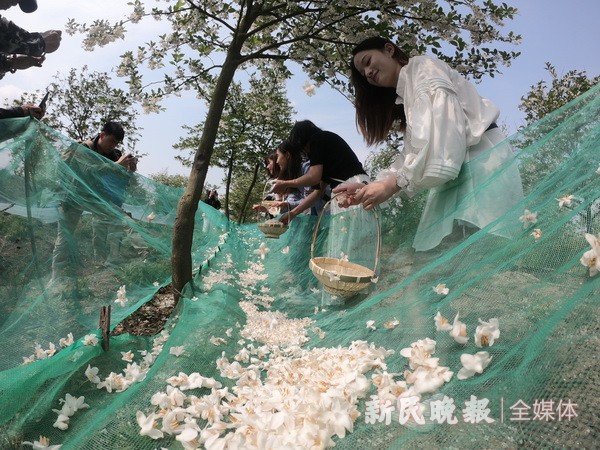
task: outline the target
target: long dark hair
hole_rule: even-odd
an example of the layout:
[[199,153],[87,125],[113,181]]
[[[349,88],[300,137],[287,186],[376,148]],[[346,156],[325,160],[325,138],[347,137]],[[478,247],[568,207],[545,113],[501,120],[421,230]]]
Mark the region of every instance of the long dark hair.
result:
[[290,180],[298,178],[302,175],[302,163],[303,161],[301,149],[297,146],[292,144],[288,139],[278,145],[277,149],[282,153],[287,155],[289,159],[285,169],[281,170],[277,179],[284,180]]
[[408,64],[408,58],[404,52],[390,40],[376,36],[364,40],[355,46],[352,52],[352,58],[350,62],[351,76],[351,83],[354,89],[357,126],[363,135],[366,142],[370,145],[385,141],[394,122],[400,120],[400,131],[406,131],[406,118],[403,105],[395,103],[397,96],[395,88],[380,87],[371,85],[365,76],[361,74],[354,64],[354,56],[361,51],[370,50],[378,50],[383,51],[386,44],[392,44],[395,50],[393,57],[403,65]]
[[309,142],[314,135],[322,130],[309,120],[305,120],[301,121],[297,121],[292,128],[289,135],[288,140],[290,144],[302,153],[306,153],[308,149],[305,148]]
[[[271,152],[270,154],[265,157],[264,162],[265,168],[267,171],[269,178],[277,178],[279,175],[279,167],[276,161],[276,154],[275,152]],[[273,168],[272,172],[269,172],[268,168],[269,162],[273,161]]]

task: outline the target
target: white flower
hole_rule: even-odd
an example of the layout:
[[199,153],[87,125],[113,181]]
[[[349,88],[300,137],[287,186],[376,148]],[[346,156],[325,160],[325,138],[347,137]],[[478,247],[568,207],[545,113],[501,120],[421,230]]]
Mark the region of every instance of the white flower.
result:
[[156,218],[156,214],[153,212],[151,212],[147,217],[147,221],[150,222],[151,222]]
[[559,202],[559,208],[563,209],[562,208],[563,206],[568,208],[572,206],[572,202],[575,198],[575,196],[573,195],[565,195],[559,199],[555,199]]
[[158,281],[154,281],[156,282],[153,282],[153,286],[156,287],[158,287],[160,285]]
[[76,412],[81,409],[85,409],[89,408],[89,405],[85,403],[85,396],[75,397],[68,393],[65,395],[65,399],[60,399],[59,402],[64,404],[60,412],[68,417],[72,416]]
[[140,435],[149,437],[153,439],[158,439],[164,437],[163,433],[159,430],[155,428],[155,421],[156,415],[153,413],[147,416],[140,411],[137,411],[136,416],[137,422],[141,429],[140,431]]
[[425,366],[431,368],[437,367],[438,363],[438,358],[432,358],[431,355],[435,354],[436,341],[428,338],[411,343],[411,347],[403,348],[400,352],[401,355],[409,359],[409,366],[414,369],[420,366]]
[[375,276],[371,278],[371,282],[374,284],[376,284],[378,281],[378,277]]
[[85,375],[89,381],[95,384],[97,384],[101,382],[100,378],[98,376],[99,369],[96,367],[91,367],[91,365],[88,365],[88,367],[85,372]]
[[373,320],[368,320],[366,323],[366,327],[372,330],[376,330],[375,321]]
[[284,254],[288,254],[289,252],[289,246],[285,246],[287,247],[282,248],[281,253]]
[[537,212],[534,213],[525,208],[524,213],[521,217],[520,215],[519,221],[523,223],[523,228],[527,228],[530,224],[535,224],[537,221]]
[[530,233],[531,237],[532,235],[536,241],[542,236],[542,232],[541,229],[537,228],[535,229],[534,229],[532,233]]
[[48,357],[52,357],[56,352],[56,350],[55,346],[51,341],[49,344],[49,348],[46,350],[45,351]]
[[309,96],[314,96],[316,93],[316,86],[308,81],[306,81],[303,86],[303,89],[305,93]]
[[57,418],[57,419],[53,425],[53,427],[57,428],[64,431],[68,429],[69,421],[69,417],[63,414],[59,414]]
[[449,292],[449,288],[446,287],[446,284],[438,284],[437,286],[433,287],[434,292],[435,292],[440,295],[447,295]]
[[399,324],[399,322],[397,318],[395,317],[391,320],[387,321],[383,323],[384,328],[388,329],[392,329],[398,326]]
[[111,372],[101,383],[98,383],[96,387],[99,389],[105,388],[107,392],[112,393],[113,389],[116,392],[122,392],[126,390],[129,386],[131,384],[131,380],[126,379],[122,374],[118,373]]
[[170,348],[169,353],[177,357],[181,356],[184,352],[184,346],[174,346]]
[[452,326],[445,317],[443,317],[439,311],[438,311],[434,319],[437,331],[448,331],[452,330]]
[[35,357],[38,359],[45,359],[49,356],[48,355],[44,349],[40,345],[36,343],[34,353],[35,351]]
[[462,322],[458,320],[460,314],[456,314],[452,327],[449,334],[453,337],[455,341],[462,344],[466,344],[468,340],[467,333],[466,325]]
[[35,361],[35,355],[31,355],[28,357],[22,357],[23,361],[23,365],[31,363]]
[[340,260],[343,261],[347,262],[349,261],[348,256],[349,255],[347,255],[343,252],[341,252],[340,255]]
[[488,321],[490,322],[485,322],[478,318],[480,325],[476,327],[475,336],[475,344],[479,347],[492,346],[495,340],[499,338],[500,334],[499,326],[499,322],[497,318],[493,318]]
[[600,243],[597,237],[586,232],[585,237],[588,242],[593,248],[584,253],[580,260],[581,264],[585,266],[589,267],[589,275],[592,277],[596,275],[600,270]]
[[50,445],[50,440],[48,437],[42,436],[40,434],[39,440],[34,441],[33,443],[28,441],[24,441],[23,444],[32,446],[34,450],[56,450],[60,449],[63,445]]
[[68,338],[61,338],[59,341],[59,345],[64,348],[65,347],[67,347],[73,344],[74,342],[73,334],[71,333],[69,333],[67,337]]
[[266,255],[270,250],[270,249],[266,247],[265,242],[261,243],[258,249],[254,250],[254,253],[260,255],[261,259],[264,260]]
[[145,379],[148,369],[143,369],[134,362],[127,365],[123,372],[127,381],[132,383],[141,381]]
[[128,362],[132,362],[134,357],[134,356],[133,352],[129,351],[127,352],[121,352],[122,358],[120,358],[124,361]]
[[227,342],[224,338],[214,337],[216,336],[211,336],[211,338],[209,340],[213,345],[218,346],[222,344],[226,344]]
[[489,364],[492,358],[489,353],[484,351],[480,351],[473,355],[467,354],[462,354],[460,358],[463,366],[459,371],[457,377],[460,381],[471,377],[476,373],[481,374],[484,370]]
[[122,285],[119,289],[117,293],[117,298],[114,303],[119,303],[123,307],[128,300],[126,296],[126,286]]
[[176,436],[176,440],[180,441],[183,444],[184,448],[194,448],[194,449],[199,447],[197,439],[199,432],[198,426],[194,423],[186,423],[180,433]]
[[405,374],[406,382],[413,385],[412,388],[416,394],[432,393],[438,390],[444,383],[449,381],[453,375],[453,372],[449,371],[447,367],[439,367],[431,368],[424,366],[418,366],[414,372],[406,371]]
[[84,336],[83,341],[82,341],[84,345],[89,346],[96,346],[98,343],[98,339],[97,335],[93,334],[89,334],[89,335]]
[[330,282],[339,281],[340,279],[340,277],[338,273],[334,271],[328,271],[326,272],[329,277]]
[[162,425],[161,430],[165,433],[171,435],[176,435],[180,433],[182,429],[182,425],[184,414],[181,409],[177,408],[169,411],[165,414],[162,420]]
[[596,173],[599,174],[600,174],[600,165],[597,170],[596,168]]

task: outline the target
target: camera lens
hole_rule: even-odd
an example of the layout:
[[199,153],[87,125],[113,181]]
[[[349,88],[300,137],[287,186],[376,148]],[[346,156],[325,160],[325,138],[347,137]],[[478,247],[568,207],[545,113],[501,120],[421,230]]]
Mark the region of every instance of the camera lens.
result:
[[36,11],[37,9],[37,1],[35,0],[20,0],[19,2],[19,6],[22,11],[26,13],[30,13]]

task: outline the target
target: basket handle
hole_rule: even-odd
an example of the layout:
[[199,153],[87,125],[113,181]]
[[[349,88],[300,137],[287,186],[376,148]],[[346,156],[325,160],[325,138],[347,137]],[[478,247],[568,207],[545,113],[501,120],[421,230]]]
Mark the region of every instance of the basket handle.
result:
[[273,182],[276,179],[267,179],[263,188],[262,196],[261,197],[261,201],[264,200],[265,196],[269,193]]
[[[335,195],[325,204],[320,213],[313,231],[313,235],[311,245],[311,259],[315,258],[314,257],[314,249],[315,245],[316,237],[318,233],[320,223],[325,210],[327,206],[336,198],[347,194],[342,192]],[[377,211],[377,207],[372,209],[376,221],[377,227],[377,237],[376,248],[375,263],[373,273],[376,274],[378,265],[379,265],[380,252],[381,230],[380,223]]]
[[[265,183],[262,194],[261,199],[261,204],[265,201],[264,199],[266,195],[270,192],[270,188],[272,185],[273,181],[275,181],[275,179],[268,179]],[[281,208],[285,210],[283,213],[284,214],[288,212],[292,209],[290,205],[288,204],[285,208]],[[287,198],[287,194],[284,194],[284,202]]]

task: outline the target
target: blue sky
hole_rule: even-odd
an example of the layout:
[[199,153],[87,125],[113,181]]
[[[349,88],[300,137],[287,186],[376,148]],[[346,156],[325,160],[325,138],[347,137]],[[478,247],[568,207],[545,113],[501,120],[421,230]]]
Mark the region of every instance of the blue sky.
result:
[[[542,79],[549,79],[544,67],[546,61],[551,62],[560,75],[572,69],[586,70],[589,76],[600,75],[600,52],[597,48],[600,37],[600,0],[506,0],[510,5],[519,8],[517,19],[506,23],[507,29],[522,35],[522,44],[516,48],[523,54],[494,78],[487,78],[477,85],[480,94],[493,100],[501,107],[501,121],[512,133],[523,124],[523,113],[517,109],[521,96],[527,93],[530,86]],[[160,30],[160,24],[150,21],[143,30],[137,30],[124,41],[120,41],[92,53],[83,51],[80,44],[81,36],[63,36],[63,41],[58,51],[48,55],[44,66],[6,75],[0,82],[0,99],[18,97],[22,91],[44,90],[58,71],[64,71],[86,63],[91,71],[110,71],[123,51],[132,48]],[[145,176],[165,170],[169,173],[187,175],[190,171],[172,158],[177,154],[171,147],[182,134],[181,125],[186,124],[192,125],[203,119],[204,105],[194,98],[193,94],[188,93],[179,98],[173,98],[163,103],[168,111],[158,114],[140,115],[138,123],[143,129],[138,151],[149,154],[140,162],[139,172]],[[352,105],[340,94],[326,87],[318,88],[315,96],[308,97],[301,88],[308,78],[299,71],[288,85],[288,95],[297,113],[295,120],[310,119],[322,128],[338,133],[347,140],[363,162],[369,151],[356,131]],[[90,23],[95,18],[120,18],[129,10],[123,0],[38,0],[38,12],[24,15],[17,6],[2,14],[29,31],[42,31],[48,29],[63,29],[69,17]],[[221,185],[221,173],[217,170],[210,170],[206,181],[212,184]]]

